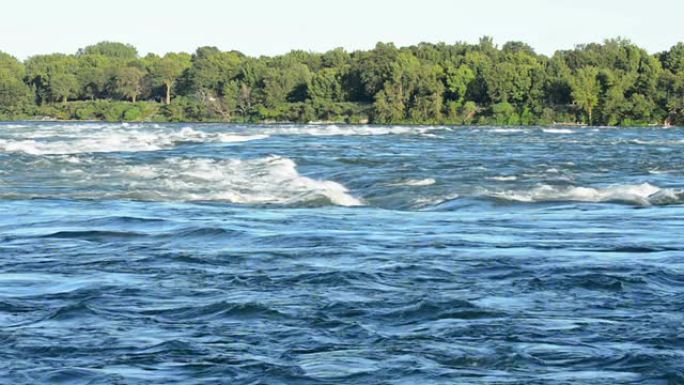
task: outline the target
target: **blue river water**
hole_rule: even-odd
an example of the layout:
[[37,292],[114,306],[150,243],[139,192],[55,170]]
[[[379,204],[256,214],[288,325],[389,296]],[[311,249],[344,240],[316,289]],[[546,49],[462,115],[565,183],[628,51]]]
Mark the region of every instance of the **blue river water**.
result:
[[347,126],[317,125],[121,124],[17,122],[0,124],[0,384],[684,384],[684,128]]

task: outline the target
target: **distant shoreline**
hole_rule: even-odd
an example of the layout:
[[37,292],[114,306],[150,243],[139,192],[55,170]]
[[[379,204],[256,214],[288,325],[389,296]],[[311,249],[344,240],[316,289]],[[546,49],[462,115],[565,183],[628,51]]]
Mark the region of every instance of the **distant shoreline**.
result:
[[398,47],[391,43],[378,43],[374,49],[348,52],[340,48],[321,53],[298,51],[271,57],[250,57],[236,51],[222,51],[214,47],[200,47],[193,53],[169,53],[163,56],[151,54],[141,57],[135,47],[127,44],[105,41],[85,47],[72,54],[39,55],[20,61],[8,54],[0,53],[0,120],[31,119],[41,117],[60,120],[269,123],[274,122],[340,122],[355,124],[482,125],[518,126],[559,124],[573,126],[613,126],[684,125],[684,43],[680,43],[663,52],[651,54],[628,40],[617,38],[558,51],[552,56],[540,55],[524,42],[514,41],[498,46],[487,36],[476,43],[424,43],[407,47]]
[[231,125],[254,126],[271,126],[294,125],[321,126],[399,126],[417,127],[424,126],[465,127],[491,128],[504,127],[527,127],[531,128],[538,127],[542,128],[551,127],[574,129],[611,128],[682,128],[683,126],[663,125],[651,124],[623,126],[619,125],[607,126],[609,125],[597,125],[575,124],[556,122],[545,124],[517,125],[469,124],[453,124],[445,123],[435,124],[413,123],[389,123],[385,124],[369,123],[351,123],[335,121],[325,122],[297,122],[291,121],[275,122],[271,121],[259,122],[240,122],[218,121],[176,121],[172,122],[164,121],[115,121],[93,120],[80,120],[40,119],[18,119],[14,120],[0,120],[0,130],[3,124],[22,123],[90,123],[121,124],[145,124],[149,125],[158,124],[175,124],[180,125],[184,124],[201,125],[218,125],[222,124]]

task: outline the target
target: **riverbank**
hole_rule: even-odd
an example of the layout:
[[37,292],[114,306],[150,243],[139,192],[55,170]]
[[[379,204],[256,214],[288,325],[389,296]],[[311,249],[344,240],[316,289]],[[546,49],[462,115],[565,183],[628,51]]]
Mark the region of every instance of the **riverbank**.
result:
[[[201,108],[199,103],[181,99],[167,105],[152,101],[129,102],[108,100],[82,101],[70,101],[66,103],[47,104],[42,106],[29,106],[16,110],[12,113],[0,114],[0,121],[120,122],[139,123],[228,123],[251,124],[357,124],[448,125],[457,126],[462,125],[485,126],[491,125],[504,126],[541,126],[585,127],[589,124],[570,120],[570,115],[566,113],[548,114],[544,117],[523,119],[519,114],[500,116],[487,109],[483,109],[467,118],[445,118],[438,120],[419,121],[413,120],[400,120],[390,123],[378,122],[373,113],[373,105],[360,103],[338,103],[336,109],[341,113],[322,117],[310,113],[311,105],[306,103],[290,103],[271,109],[259,106],[249,115],[226,114],[220,115]],[[616,124],[599,126],[622,126],[626,127],[657,126],[668,126],[667,123],[651,121],[637,121],[626,119]]]
[[0,52],[0,119],[34,119],[177,122],[188,121],[217,122],[331,122],[385,124],[514,125],[543,125],[560,122],[613,126],[684,125],[684,69],[679,58],[684,57],[684,44],[677,44],[668,51],[651,54],[625,39],[611,39],[599,44],[583,45],[548,56],[538,54],[524,43],[512,42],[497,47],[490,39],[484,38],[477,44],[456,43],[452,45],[424,43],[407,47],[397,47],[390,43],[380,43],[372,50],[348,52],[339,49],[321,53],[296,51],[273,57],[251,57],[235,51],[224,52],[212,47],[201,47],[194,52],[140,57],[135,48],[121,43],[103,42],[83,48],[74,54],[39,55],[22,61]]

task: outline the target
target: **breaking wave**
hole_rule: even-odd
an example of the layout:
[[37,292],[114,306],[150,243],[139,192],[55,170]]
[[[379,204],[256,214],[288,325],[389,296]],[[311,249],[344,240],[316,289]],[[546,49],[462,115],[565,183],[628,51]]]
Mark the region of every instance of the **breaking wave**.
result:
[[345,186],[334,181],[318,180],[303,176],[298,173],[295,162],[288,158],[273,156],[246,160],[236,159],[219,160],[211,159],[199,159],[169,158],[159,163],[125,166],[112,175],[126,185],[121,193],[123,198],[142,200],[197,201],[222,201],[240,204],[319,205],[330,204],[344,206],[356,206],[364,204],[351,195]]
[[236,143],[264,139],[272,135],[289,136],[369,136],[392,135],[411,135],[434,136],[431,132],[437,130],[451,130],[447,127],[391,126],[285,125],[244,127],[230,126],[230,132],[211,132],[190,127],[176,128],[168,128],[157,125],[124,123],[119,125],[105,124],[63,124],[45,129],[41,127],[27,132],[19,126],[4,126],[8,131],[9,137],[0,138],[0,152],[13,153],[23,153],[31,155],[52,155],[89,153],[157,151],[174,147],[181,143]]
[[490,131],[496,133],[521,133],[526,132],[526,130],[521,128],[500,128],[496,127],[498,128],[493,128],[488,131]]
[[541,130],[546,133],[565,134],[572,134],[576,132],[572,130],[565,128],[545,128]]
[[421,126],[377,126],[363,125],[359,126],[353,125],[344,125],[340,126],[336,125],[285,125],[281,126],[270,126],[258,127],[253,130],[269,135],[297,135],[320,136],[371,136],[394,135],[412,135],[435,136],[430,132],[444,130],[451,130],[447,127]]
[[238,159],[183,158],[173,157],[150,163],[132,164],[119,160],[69,156],[62,156],[31,164],[49,164],[56,171],[45,173],[49,180],[36,179],[31,182],[51,186],[43,191],[14,189],[0,178],[0,186],[5,185],[6,189],[0,193],[2,199],[39,199],[47,198],[101,200],[174,201],[215,201],[249,205],[322,206],[326,205],[355,206],[364,205],[362,201],[354,197],[344,185],[333,181],[313,179],[299,174],[296,163],[288,158],[276,156],[244,160]]
[[155,151],[174,147],[180,143],[204,143],[209,142],[224,143],[241,142],[269,138],[264,134],[246,135],[234,133],[216,133],[206,132],[187,127],[177,130],[146,130],[121,126],[80,129],[78,127],[71,127],[61,130],[56,129],[53,133],[44,132],[34,133],[33,137],[27,140],[24,134],[21,139],[0,139],[0,152],[23,153],[31,155],[48,155],[109,152],[132,152]]
[[505,182],[506,181],[515,181],[518,179],[517,176],[511,175],[507,175],[509,176],[498,176],[486,177],[485,179],[489,180]]
[[495,192],[486,192],[482,195],[508,201],[529,202],[573,201],[580,202],[616,202],[632,204],[642,206],[675,204],[680,203],[684,200],[684,191],[679,189],[661,188],[647,183],[631,185],[616,185],[604,187],[577,187],[573,186],[561,187],[546,185],[540,185],[528,190],[511,190]]

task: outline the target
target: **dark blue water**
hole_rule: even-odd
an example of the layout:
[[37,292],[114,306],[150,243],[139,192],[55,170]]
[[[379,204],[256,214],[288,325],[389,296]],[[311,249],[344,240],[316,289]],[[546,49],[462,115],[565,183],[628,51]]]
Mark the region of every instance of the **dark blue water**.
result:
[[684,384],[684,129],[493,128],[310,126],[138,125],[38,123],[0,123],[0,384]]

